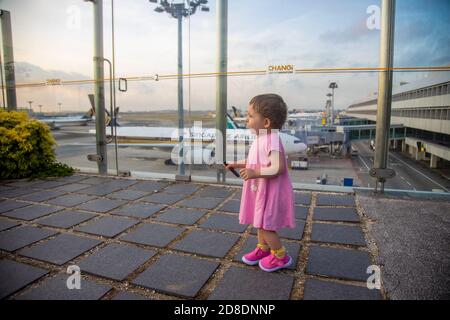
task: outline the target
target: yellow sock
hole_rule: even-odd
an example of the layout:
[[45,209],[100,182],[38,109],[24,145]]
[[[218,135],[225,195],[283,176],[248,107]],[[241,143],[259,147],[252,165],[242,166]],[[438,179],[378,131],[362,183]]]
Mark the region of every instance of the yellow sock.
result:
[[263,250],[263,251],[267,251],[269,250],[269,246],[267,244],[263,244],[257,243],[257,247]]
[[284,257],[286,253],[286,249],[283,245],[283,247],[277,250],[271,250],[271,253],[275,255],[276,257],[280,259],[284,258]]

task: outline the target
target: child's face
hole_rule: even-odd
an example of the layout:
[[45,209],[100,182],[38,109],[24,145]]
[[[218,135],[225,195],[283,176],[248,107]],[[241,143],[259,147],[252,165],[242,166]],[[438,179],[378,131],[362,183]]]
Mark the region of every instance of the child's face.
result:
[[269,129],[270,127],[270,119],[268,118],[263,118],[263,116],[255,111],[253,105],[249,105],[248,107],[247,114],[247,119],[246,124],[249,129],[254,133],[258,135],[259,134],[259,130],[264,129]]

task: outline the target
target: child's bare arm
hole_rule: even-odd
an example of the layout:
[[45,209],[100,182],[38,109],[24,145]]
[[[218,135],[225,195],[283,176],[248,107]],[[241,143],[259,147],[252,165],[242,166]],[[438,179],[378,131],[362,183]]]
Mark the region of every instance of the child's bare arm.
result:
[[246,164],[246,159],[241,159],[243,160],[238,160],[234,162],[231,162],[226,165],[226,168],[231,168],[229,167],[236,168],[245,168]]
[[240,174],[245,180],[259,178],[273,178],[278,176],[282,174],[286,168],[284,163],[283,154],[278,151],[271,151],[269,157],[271,164],[267,167],[262,167],[258,169],[251,169],[245,168],[240,170]]

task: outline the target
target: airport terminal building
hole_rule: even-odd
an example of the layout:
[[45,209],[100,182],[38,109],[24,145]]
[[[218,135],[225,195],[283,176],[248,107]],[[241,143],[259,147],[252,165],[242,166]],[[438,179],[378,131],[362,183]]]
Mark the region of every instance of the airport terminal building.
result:
[[[419,81],[404,84],[393,90],[391,117],[391,125],[403,125],[406,129],[406,137],[401,140],[391,140],[391,147],[408,153],[417,160],[429,161],[430,168],[450,169],[450,73],[443,76],[427,78]],[[344,115],[360,119],[366,119],[370,121],[376,121],[377,97],[375,93],[372,97],[351,105],[345,111]]]

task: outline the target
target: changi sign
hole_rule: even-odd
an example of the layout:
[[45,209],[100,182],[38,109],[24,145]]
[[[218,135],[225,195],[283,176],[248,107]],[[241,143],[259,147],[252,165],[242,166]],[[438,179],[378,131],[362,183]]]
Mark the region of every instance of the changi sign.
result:
[[61,85],[61,79],[47,79],[46,81],[46,85],[48,86],[57,85]]
[[271,73],[294,73],[294,65],[288,64],[286,65],[269,65],[268,68],[268,72]]

